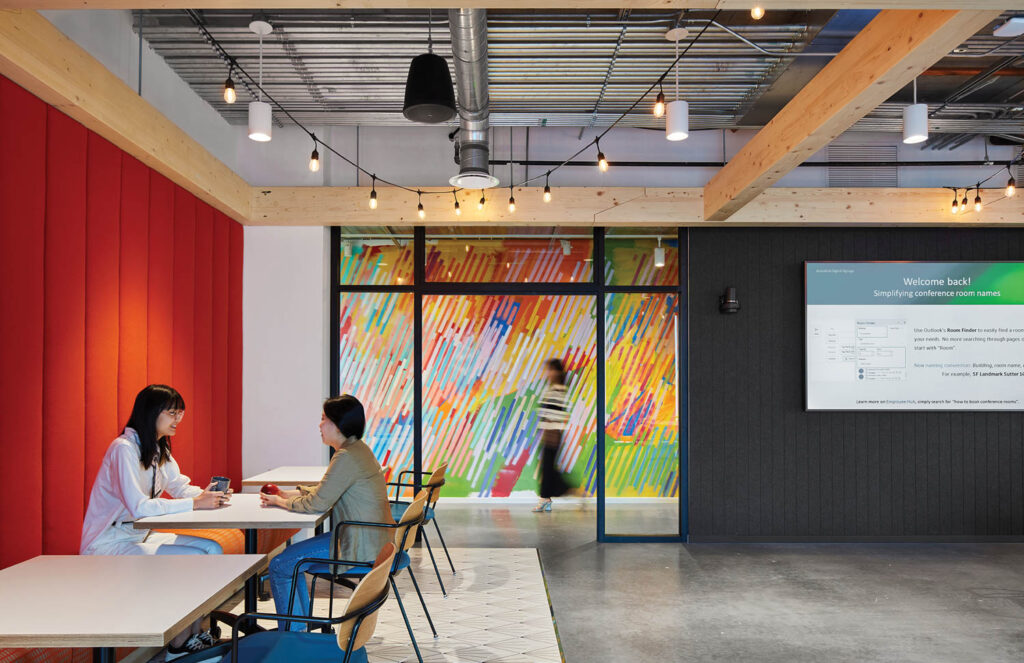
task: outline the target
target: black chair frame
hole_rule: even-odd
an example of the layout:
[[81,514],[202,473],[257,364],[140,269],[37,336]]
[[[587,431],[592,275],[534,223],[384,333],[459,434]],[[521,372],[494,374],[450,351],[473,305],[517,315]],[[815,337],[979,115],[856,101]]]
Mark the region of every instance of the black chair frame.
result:
[[[394,529],[407,526],[389,572],[389,581],[397,601],[418,660],[422,663],[422,657],[409,619],[394,578],[398,571],[399,554],[404,550],[410,531],[415,527],[422,529],[425,513],[414,520],[395,523],[381,523],[358,521],[342,521],[336,524],[332,531],[331,550],[337,552],[342,528],[346,526],[371,527]],[[329,619],[333,614],[334,584],[338,584],[346,575],[360,576],[365,574],[347,574],[343,571],[327,574],[306,572],[314,577],[310,593],[309,611],[312,615],[316,578],[323,578],[331,583],[329,602]],[[434,638],[439,637],[410,564],[408,571]],[[289,613],[293,610],[294,591],[301,566],[314,563],[323,563],[329,560],[303,558],[297,562],[293,572],[292,593],[289,599]],[[362,562],[339,561],[333,566],[347,566],[372,567],[372,563]]]
[[[435,507],[440,495],[440,489],[445,485],[446,480],[433,484],[419,484],[402,481],[403,476],[408,474],[414,476],[418,473],[413,470],[404,470],[399,473],[397,482],[389,482],[387,486],[396,486],[395,499],[389,501],[393,504],[409,504],[399,497],[402,487],[410,487],[417,491],[420,487],[429,489],[432,500],[428,501],[426,507],[434,510],[434,516],[432,520],[453,574],[457,575],[454,565],[439,526],[437,515]],[[420,529],[428,551],[443,595],[447,598],[447,593],[443,582],[430,545],[425,526]],[[423,471],[418,474],[428,476],[434,472],[431,471]]]

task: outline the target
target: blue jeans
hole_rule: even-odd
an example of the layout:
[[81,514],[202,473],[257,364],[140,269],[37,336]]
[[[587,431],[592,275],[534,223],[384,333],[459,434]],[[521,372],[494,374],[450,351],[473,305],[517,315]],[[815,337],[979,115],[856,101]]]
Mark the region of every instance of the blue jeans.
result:
[[[269,578],[276,611],[279,614],[288,614],[288,606],[294,568],[297,562],[304,558],[330,558],[331,533],[328,532],[294,544],[287,547],[270,562],[269,569]],[[295,590],[295,599],[292,615],[309,616],[309,594],[304,574],[300,574],[298,585]],[[295,622],[290,623],[279,622],[279,630],[306,631],[306,624]]]

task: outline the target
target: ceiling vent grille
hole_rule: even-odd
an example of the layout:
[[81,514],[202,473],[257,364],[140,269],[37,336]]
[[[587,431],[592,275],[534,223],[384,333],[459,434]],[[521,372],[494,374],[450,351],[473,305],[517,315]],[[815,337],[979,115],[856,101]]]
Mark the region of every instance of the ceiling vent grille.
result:
[[[899,187],[899,169],[895,166],[858,167],[854,166],[829,166],[828,171],[828,187]],[[832,144],[827,147],[827,158],[829,162],[882,163],[896,161],[898,157],[896,145]]]

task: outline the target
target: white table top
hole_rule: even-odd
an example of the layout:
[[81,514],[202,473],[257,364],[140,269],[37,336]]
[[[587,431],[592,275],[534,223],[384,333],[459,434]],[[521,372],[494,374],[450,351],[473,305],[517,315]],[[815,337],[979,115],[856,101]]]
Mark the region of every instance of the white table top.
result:
[[325,466],[281,466],[242,480],[242,486],[261,486],[268,483],[287,486],[312,485],[319,483],[328,467]]
[[265,555],[75,556],[40,556],[0,571],[0,647],[162,647],[187,625],[216,608],[242,587],[246,578],[257,571],[265,559]]
[[135,521],[134,529],[218,529],[222,528],[257,529],[277,529],[314,528],[327,517],[328,512],[311,514],[297,513],[278,507],[261,507],[259,494],[236,494],[232,495],[229,505],[216,509],[202,510],[142,518]]

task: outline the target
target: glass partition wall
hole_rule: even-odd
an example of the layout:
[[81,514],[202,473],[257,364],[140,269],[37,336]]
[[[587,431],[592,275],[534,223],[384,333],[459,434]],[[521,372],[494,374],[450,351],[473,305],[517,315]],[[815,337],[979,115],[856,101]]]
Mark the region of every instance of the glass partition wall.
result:
[[337,268],[332,295],[332,390],[357,395],[367,408],[367,441],[392,479],[402,470],[431,468],[443,461],[449,462],[445,497],[535,498],[539,482],[538,401],[545,385],[544,360],[559,357],[567,367],[568,421],[557,463],[588,496],[597,497],[597,538],[604,541],[686,540],[686,392],[685,229],[580,229],[513,227],[420,228],[395,230],[383,228],[332,228],[332,259]]

